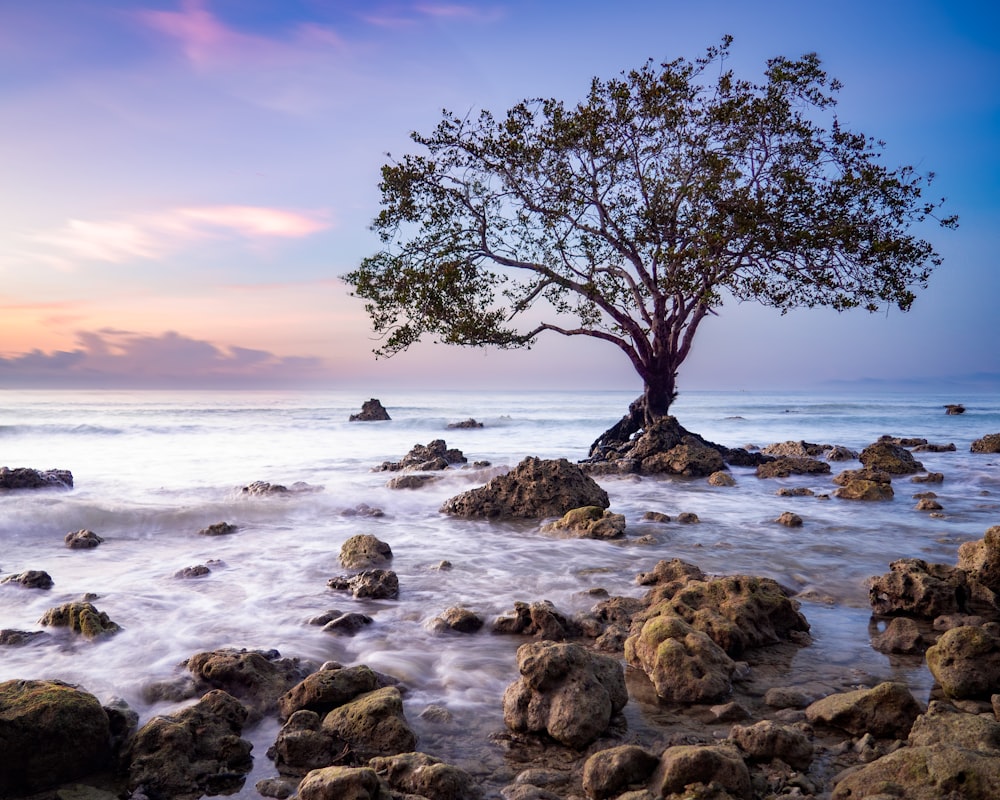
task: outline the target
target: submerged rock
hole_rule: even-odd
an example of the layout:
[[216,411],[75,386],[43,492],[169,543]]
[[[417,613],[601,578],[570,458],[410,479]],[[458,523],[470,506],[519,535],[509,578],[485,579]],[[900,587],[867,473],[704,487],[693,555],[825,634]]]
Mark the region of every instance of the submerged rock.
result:
[[794,474],[828,474],[831,470],[829,463],[809,457],[782,456],[757,466],[756,475],[760,478],[777,478],[788,477]]
[[55,680],[10,680],[0,684],[0,797],[16,797],[44,790],[85,776],[109,766],[112,757],[110,721],[107,713],[94,696],[76,687]]
[[204,536],[219,536],[233,534],[239,530],[239,526],[223,521],[211,524],[204,528],[198,531],[198,534]]
[[465,464],[468,460],[460,450],[448,447],[444,439],[436,439],[425,445],[417,444],[398,462],[383,462],[375,471],[401,471],[405,470],[422,471],[436,471],[445,469],[454,464]]
[[350,415],[349,421],[389,421],[391,418],[386,410],[378,399],[373,398],[363,402],[361,411],[359,413]]
[[17,574],[6,576],[0,580],[0,584],[17,584],[26,588],[47,590],[51,589],[54,584],[52,578],[47,572],[38,570],[30,570]]
[[577,538],[602,539],[609,539],[618,538],[624,535],[626,524],[625,515],[612,513],[598,506],[586,506],[569,511],[558,520],[543,526],[542,532],[564,533]]
[[103,538],[99,536],[91,530],[82,529],[74,532],[67,533],[64,539],[65,545],[71,549],[92,549],[104,542]]
[[565,459],[544,460],[527,456],[512,472],[492,478],[486,485],[451,498],[440,508],[443,513],[470,518],[518,518],[539,519],[547,517],[560,517],[573,509],[585,506],[596,506],[604,509],[611,505],[607,493],[578,466]]
[[72,473],[68,470],[56,469],[40,471],[36,469],[23,467],[11,468],[4,466],[0,468],[0,490],[32,489],[47,488],[73,488],[74,483]]

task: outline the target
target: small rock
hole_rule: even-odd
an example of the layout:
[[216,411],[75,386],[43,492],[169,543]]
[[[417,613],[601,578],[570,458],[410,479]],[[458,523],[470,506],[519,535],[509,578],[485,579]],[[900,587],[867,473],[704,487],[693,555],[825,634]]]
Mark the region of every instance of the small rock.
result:
[[95,548],[105,540],[92,531],[84,529],[73,532],[67,533],[64,539],[66,546],[71,549],[91,549]]
[[775,521],[780,524],[790,527],[800,527],[804,524],[802,518],[798,515],[791,512],[783,512]]
[[234,533],[239,530],[238,526],[221,520],[220,522],[212,524],[198,531],[198,535],[209,536],[215,536],[228,535]]

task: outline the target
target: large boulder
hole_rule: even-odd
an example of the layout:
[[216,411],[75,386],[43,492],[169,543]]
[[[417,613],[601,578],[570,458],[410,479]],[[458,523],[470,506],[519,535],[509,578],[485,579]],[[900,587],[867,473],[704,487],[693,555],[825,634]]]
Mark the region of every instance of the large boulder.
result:
[[36,469],[23,467],[9,468],[4,466],[0,468],[0,490],[51,488],[73,488],[73,476],[69,470],[56,469],[40,471]]
[[754,576],[736,575],[710,579],[687,574],[682,581],[666,581],[658,584],[648,593],[649,607],[636,617],[635,624],[640,624],[652,617],[664,615],[677,616],[697,630],[705,633],[732,657],[738,657],[747,649],[787,641],[793,633],[809,631],[809,624],[787,592],[773,579]]
[[921,707],[904,684],[893,682],[884,682],[870,689],[862,689],[831,695],[811,703],[805,710],[806,716],[811,724],[823,724],[843,730],[855,736],[861,736],[868,733],[877,738],[905,739],[918,716],[922,713]]
[[391,792],[371,767],[355,767],[330,766],[309,772],[299,785],[297,794],[298,800],[391,800]]
[[101,612],[89,602],[72,602],[47,610],[39,621],[39,624],[57,627],[65,627],[88,638],[95,638],[101,636],[114,634],[121,630],[120,626],[111,620],[105,612]]
[[185,665],[195,677],[199,684],[208,689],[220,689],[242,701],[252,710],[260,714],[273,710],[282,696],[307,676],[310,670],[297,659],[281,658],[277,651],[224,649],[199,653],[186,660]]
[[364,402],[359,413],[350,415],[349,421],[387,421],[391,419],[388,413],[379,400],[374,397]]
[[883,471],[895,475],[913,474],[924,471],[922,463],[916,460],[906,448],[889,440],[882,439],[863,449],[859,456],[859,460],[866,468]]
[[667,614],[653,617],[644,622],[636,633],[625,641],[625,657],[628,664],[641,670],[649,677],[658,697],[668,702],[687,703],[703,703],[717,701],[729,695],[732,689],[732,678],[737,665],[708,635],[695,629],[679,617]]
[[927,665],[947,696],[956,699],[988,699],[994,694],[1000,693],[1000,637],[988,628],[967,625],[953,628],[947,631],[926,652]]
[[357,763],[365,763],[371,758],[413,751],[417,740],[404,715],[400,690],[393,686],[388,686],[359,696],[327,713],[322,722],[322,731],[344,743]]
[[762,453],[776,457],[790,457],[821,458],[833,446],[826,444],[809,443],[803,440],[794,441],[790,440],[783,442],[770,444],[762,449]]
[[958,567],[968,572],[981,585],[996,593],[1000,593],[1000,526],[993,526],[985,532],[983,539],[963,543],[959,548],[959,556]]
[[612,466],[614,471],[648,474],[668,474],[690,476],[705,476],[726,468],[721,448],[684,429],[673,416],[666,416],[658,419],[633,438],[601,452],[595,460],[603,464]]
[[972,442],[970,449],[971,452],[976,453],[989,454],[1000,453],[1000,433],[986,435],[983,437]]
[[125,758],[129,789],[134,792],[140,791],[151,800],[195,800],[205,794],[232,794],[241,788],[252,765],[251,744],[240,737],[248,714],[246,707],[235,698],[220,690],[213,690],[202,697],[196,704],[170,716],[155,717],[143,726],[129,745]]
[[[667,748],[662,755],[652,783],[657,797],[729,797],[748,800],[752,797],[752,786],[749,771],[739,751],[730,744],[714,745],[680,745]],[[727,794],[709,793],[708,785],[713,785]],[[699,785],[705,790],[689,792],[687,788]]]
[[970,593],[967,576],[964,570],[939,564],[929,563],[921,559],[905,558],[890,562],[890,572],[869,579],[868,584],[870,603],[874,612],[881,616],[904,615],[930,619],[943,615],[967,612]]
[[387,563],[393,556],[390,546],[373,535],[369,534],[360,534],[350,537],[342,546],[340,552],[340,560],[345,568],[361,570],[374,567],[380,567]]
[[379,689],[383,684],[378,674],[364,664],[352,667],[325,669],[312,673],[286,692],[278,701],[278,706],[281,716],[286,719],[290,717],[297,711],[304,709],[323,714],[361,695]]
[[94,696],[73,686],[54,680],[10,680],[0,684],[0,797],[15,797],[44,790],[105,768],[112,757],[112,738],[108,715]]
[[451,498],[441,508],[442,512],[467,518],[515,518],[538,519],[549,517],[560,517],[572,509],[587,506],[608,507],[610,503],[607,493],[578,466],[565,459],[545,460],[527,456],[512,472],[492,478],[486,485]]
[[613,717],[625,707],[628,697],[622,666],[615,658],[591,652],[577,644],[542,641],[522,645],[517,651],[517,662],[521,677],[508,687],[503,696],[504,721],[515,732],[546,733],[561,743],[581,750],[602,735],[608,728]]
[[812,458],[797,456],[783,456],[758,465],[756,469],[756,475],[760,478],[780,478],[803,474],[828,474],[831,470],[828,462]]

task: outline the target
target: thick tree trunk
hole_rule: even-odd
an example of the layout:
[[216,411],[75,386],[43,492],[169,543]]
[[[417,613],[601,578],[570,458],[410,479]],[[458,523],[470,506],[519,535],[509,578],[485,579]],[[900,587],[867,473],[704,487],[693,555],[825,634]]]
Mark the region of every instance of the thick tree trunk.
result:
[[633,435],[646,428],[658,419],[668,415],[671,404],[676,397],[675,375],[671,371],[667,376],[651,381],[646,381],[642,395],[630,404],[628,412],[620,421],[606,431],[591,444],[589,458],[601,458],[606,451],[617,448],[629,441]]

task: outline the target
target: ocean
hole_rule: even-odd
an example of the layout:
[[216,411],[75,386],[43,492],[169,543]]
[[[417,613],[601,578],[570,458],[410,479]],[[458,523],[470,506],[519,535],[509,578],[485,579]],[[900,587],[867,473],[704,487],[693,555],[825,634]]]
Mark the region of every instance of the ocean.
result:
[[[584,459],[591,442],[622,416],[634,392],[383,392],[379,397],[393,419],[385,423],[348,422],[367,397],[356,392],[0,392],[0,466],[72,470],[74,489],[0,492],[0,577],[33,569],[48,571],[55,585],[47,591],[0,584],[0,629],[37,630],[44,611],[92,592],[96,606],[124,629],[113,637],[89,642],[59,630],[27,646],[0,648],[0,680],[56,678],[84,687],[105,702],[121,697],[145,720],[185,704],[149,700],[148,686],[180,676],[180,663],[197,652],[227,647],[277,649],[285,657],[366,665],[399,678],[407,688],[403,707],[424,751],[476,772],[503,761],[489,734],[503,729],[501,695],[517,675],[515,653],[521,639],[488,633],[489,621],[512,610],[515,601],[549,600],[564,614],[586,611],[594,604],[593,588],[639,597],[635,575],[675,556],[715,574],[745,573],[773,577],[797,593],[813,637],[789,665],[789,682],[903,680],[924,703],[934,682],[920,660],[891,658],[871,649],[866,581],[903,556],[954,565],[959,545],[1000,522],[1000,457],[969,453],[972,440],[1000,431],[1000,395],[692,392],[682,394],[672,410],[685,427],[730,448],[800,439],[860,450],[884,434],[955,444],[956,451],[916,454],[927,470],[944,473],[943,484],[914,484],[907,475],[894,478],[895,500],[876,503],[775,495],[780,486],[805,486],[832,495],[831,476],[860,462],[834,463],[831,474],[762,481],[751,469],[734,467],[735,487],[712,487],[703,479],[599,477],[615,512],[625,514],[628,534],[620,541],[563,539],[542,532],[534,521],[465,521],[440,514],[441,503],[529,457]],[[397,600],[360,601],[327,588],[327,579],[347,573],[337,560],[342,543],[357,533],[371,533],[391,546],[401,589]],[[464,452],[471,466],[450,469],[418,491],[386,488],[392,474],[372,469],[436,438]],[[254,781],[277,774],[265,753],[278,731],[278,720],[267,718],[244,733],[254,744],[255,767],[239,797],[257,798]],[[437,634],[430,623],[450,606],[465,606],[487,619],[487,628],[474,635]],[[375,622],[353,637],[326,633],[308,620],[331,609],[364,611]],[[241,490],[254,480],[312,489],[275,496],[251,496]],[[64,535],[88,528],[106,540],[94,550],[69,550]],[[644,522],[646,511],[697,513],[699,524]],[[916,509],[915,492],[934,490],[944,509],[937,518]],[[429,705],[444,706],[455,722],[437,728],[418,716]],[[197,532],[221,520],[239,526],[232,535],[208,537]],[[212,571],[198,579],[178,579],[176,572],[203,563]],[[774,522],[786,510],[803,517],[801,529]],[[385,512],[377,519],[350,513],[363,503]],[[965,415],[945,415],[945,403],[965,402]],[[483,428],[449,429],[470,416]],[[629,725],[643,725],[634,708]]]

